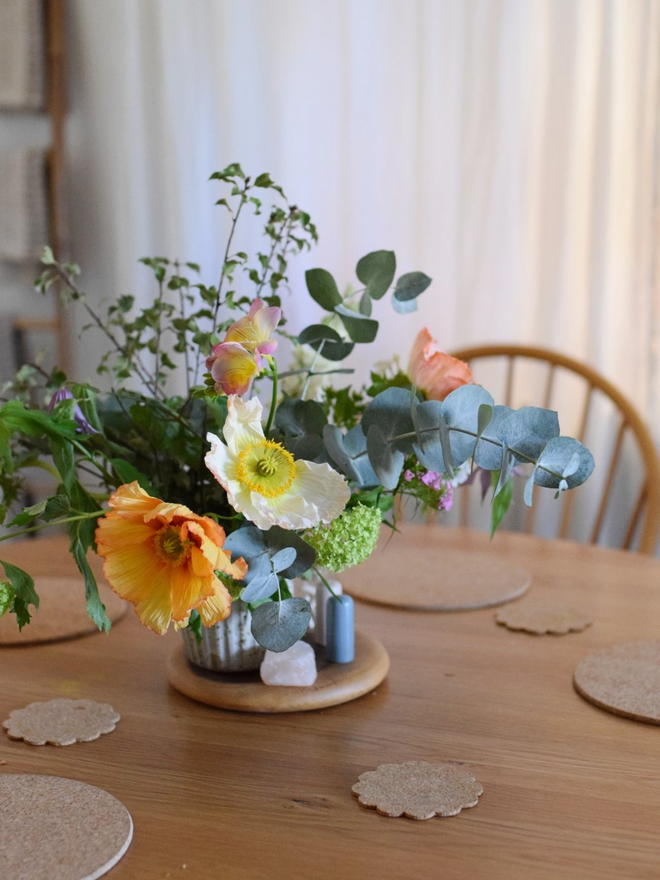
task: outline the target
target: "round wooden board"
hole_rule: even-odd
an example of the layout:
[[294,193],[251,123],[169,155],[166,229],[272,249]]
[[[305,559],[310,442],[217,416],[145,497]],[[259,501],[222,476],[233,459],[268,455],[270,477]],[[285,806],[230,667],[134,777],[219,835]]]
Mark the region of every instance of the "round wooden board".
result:
[[315,683],[308,687],[291,687],[269,686],[262,683],[257,672],[222,674],[203,670],[190,664],[185,658],[182,645],[178,645],[170,658],[168,674],[169,684],[191,699],[222,709],[258,713],[280,713],[305,711],[324,708],[353,700],[375,689],[386,677],[389,667],[389,656],[380,641],[357,631],[355,637],[355,659],[349,664],[329,663],[317,654],[318,675]]
[[406,533],[394,535],[383,541],[369,559],[355,568],[346,570],[339,575],[345,591],[358,599],[377,604],[418,610],[457,611],[485,608],[503,604],[522,596],[530,586],[531,578],[525,570],[487,552],[474,552],[428,545],[414,555],[405,550],[405,570],[399,565],[400,551]]
[[51,776],[2,774],[0,780],[0,863],[3,878],[14,880],[95,880],[108,872],[125,855],[133,835],[133,823],[129,813],[122,803],[106,791],[75,780]]
[[660,640],[645,640],[614,645],[589,655],[582,660],[574,672],[574,686],[578,693],[588,701],[609,712],[643,722],[660,725]]
[[[40,599],[39,609],[35,611],[29,624],[19,631],[14,614],[7,614],[0,618],[0,646],[10,646],[34,644],[69,639],[99,631],[86,613],[85,606],[85,590],[82,577],[68,576],[53,577],[45,576],[35,578],[35,587]],[[128,605],[105,584],[99,582],[99,593],[110,619],[115,622],[125,614]]]

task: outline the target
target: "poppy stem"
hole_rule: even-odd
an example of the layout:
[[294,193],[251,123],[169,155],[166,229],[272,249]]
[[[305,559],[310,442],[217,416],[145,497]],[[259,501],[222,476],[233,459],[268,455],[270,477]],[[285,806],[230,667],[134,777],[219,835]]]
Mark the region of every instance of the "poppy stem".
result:
[[272,390],[272,395],[269,414],[265,429],[265,436],[268,437],[274,417],[277,404],[278,382],[278,374],[276,362],[273,359],[272,364],[272,370],[270,374],[273,383]]

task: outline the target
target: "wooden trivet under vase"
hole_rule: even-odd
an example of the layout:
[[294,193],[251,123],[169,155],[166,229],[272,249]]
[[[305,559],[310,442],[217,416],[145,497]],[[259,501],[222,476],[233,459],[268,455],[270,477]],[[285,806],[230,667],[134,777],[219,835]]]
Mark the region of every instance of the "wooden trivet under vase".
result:
[[0,774],[0,867],[3,880],[95,880],[108,872],[125,855],[133,835],[133,824],[130,814],[123,804],[106,791],[75,780],[51,776]]
[[[99,632],[96,626],[86,613],[85,606],[85,588],[82,576],[50,577],[35,577],[35,587],[40,599],[39,610],[32,610],[32,618],[29,624],[19,631],[14,614],[5,614],[0,620],[0,646],[10,646],[35,644],[68,639]],[[120,619],[126,612],[128,605],[113,592],[106,584],[99,583],[99,594],[106,608],[106,612],[113,623]]]
[[574,673],[574,687],[580,695],[600,708],[615,714],[647,723],[660,724],[660,640],[647,640],[630,642],[614,645],[587,656],[579,664]]
[[[471,610],[496,606],[520,597],[527,591],[531,582],[530,576],[524,569],[511,564],[488,552],[478,552],[427,545],[412,555],[406,547],[405,533],[387,536],[367,560],[355,568],[347,569],[339,576],[345,591],[354,597],[372,603],[418,610],[451,611]],[[403,571],[398,561],[405,552],[406,565]]]
[[189,663],[184,654],[183,645],[178,645],[169,661],[168,678],[170,685],[189,698],[221,709],[257,713],[275,713],[298,712],[324,708],[351,701],[373,691],[385,678],[389,669],[389,657],[383,645],[376,639],[356,630],[355,637],[355,659],[348,664],[328,663],[318,652],[317,661],[318,676],[314,684],[306,687],[268,686],[261,681],[258,671],[238,673],[220,673],[204,670]]

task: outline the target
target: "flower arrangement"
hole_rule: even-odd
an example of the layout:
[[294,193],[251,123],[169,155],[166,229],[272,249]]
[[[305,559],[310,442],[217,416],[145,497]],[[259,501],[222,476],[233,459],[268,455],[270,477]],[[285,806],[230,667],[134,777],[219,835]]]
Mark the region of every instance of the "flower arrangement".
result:
[[[376,546],[382,521],[394,527],[394,498],[408,495],[428,510],[448,509],[455,489],[476,467],[491,475],[495,499],[506,497],[513,467],[529,464],[524,500],[531,505],[534,485],[563,491],[583,483],[594,467],[590,452],[575,439],[560,436],[556,413],[532,406],[515,411],[495,404],[487,390],[473,383],[468,367],[440,350],[426,329],[417,336],[407,369],[373,369],[370,386],[333,388],[326,381],[352,371],[338,366],[357,345],[373,343],[379,327],[372,311],[390,289],[393,308],[404,316],[432,281],[420,271],[396,276],[395,253],[383,250],[368,254],[356,264],[360,290],[342,295],[333,276],[323,268],[306,271],[306,289],[327,316],[293,337],[286,330],[280,295],[289,285],[289,260],[318,240],[314,224],[265,173],[250,179],[236,162],[210,178],[229,190],[216,203],[229,214],[229,231],[219,283],[210,287],[196,280],[200,266],[155,257],[141,260],[155,277],[154,302],[136,312],[132,296],[121,296],[101,313],[91,306],[78,285],[79,267],[58,262],[47,248],[37,288],[44,293],[54,286],[67,304],[78,302],[109,345],[97,368],[107,390],[69,380],[61,370],[26,364],[7,388],[0,414],[0,481],[3,520],[10,519],[3,540],[58,525],[66,527],[73,557],[84,579],[88,612],[101,630],[110,626],[87,555],[90,549],[104,560],[104,576],[117,593],[132,604],[142,623],[157,633],[188,626],[197,632],[224,619],[239,597],[252,611],[252,635],[265,647],[281,652],[303,637],[311,618],[308,601],[290,594],[290,579],[319,568],[337,572],[366,559]],[[0,613],[13,611],[21,628],[39,602],[30,574],[2,560],[5,578],[0,584]],[[24,475],[36,466],[53,476],[54,490],[44,501],[20,508]],[[235,244],[241,217],[264,216],[264,250],[251,257]],[[286,338],[296,345],[294,369],[278,373],[279,342]],[[310,400],[310,383],[320,378],[324,383]]]

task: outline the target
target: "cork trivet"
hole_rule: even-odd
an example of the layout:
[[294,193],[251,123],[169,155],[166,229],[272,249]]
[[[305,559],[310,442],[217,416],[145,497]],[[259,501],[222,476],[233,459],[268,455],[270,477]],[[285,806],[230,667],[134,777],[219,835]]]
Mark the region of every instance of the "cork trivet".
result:
[[[85,611],[85,588],[81,577],[43,577],[35,579],[35,587],[40,599],[40,606],[38,610],[31,609],[32,618],[29,624],[19,631],[14,614],[7,614],[0,618],[0,646],[31,644],[67,639],[99,631]],[[100,582],[99,593],[110,619],[115,622],[123,616],[129,606],[106,585]]]
[[538,635],[549,634],[563,635],[572,632],[580,632],[593,623],[590,616],[581,610],[555,602],[526,599],[521,602],[512,603],[496,613],[495,618],[498,624],[502,625],[511,630],[522,631]]
[[47,745],[65,746],[80,742],[89,742],[95,740],[102,734],[112,732],[121,716],[109,705],[88,700],[75,700],[59,697],[48,702],[34,702],[24,708],[12,711],[9,718],[2,723],[11,739],[22,740],[33,745]]
[[355,568],[346,570],[339,575],[345,591],[357,598],[378,604],[422,610],[457,611],[496,606],[517,598],[526,592],[530,584],[530,576],[526,571],[491,554],[449,549],[429,545],[415,554],[405,552],[406,563],[404,571],[398,563],[403,536],[396,535],[379,547],[368,560]]
[[75,780],[50,776],[1,774],[0,779],[0,865],[2,877],[10,880],[95,880],[108,872],[122,857],[129,847],[133,833],[132,819],[124,805],[106,791]]
[[476,806],[484,789],[468,771],[455,764],[431,764],[420,760],[398,764],[382,764],[374,771],[368,771],[360,775],[358,782],[351,789],[363,807],[377,810],[382,815],[393,817],[404,816],[411,819],[422,820],[438,816],[455,816],[463,809]]
[[599,707],[618,715],[653,724],[660,724],[660,641],[648,640],[623,643],[609,647],[584,658],[574,672],[574,685],[579,694]]

